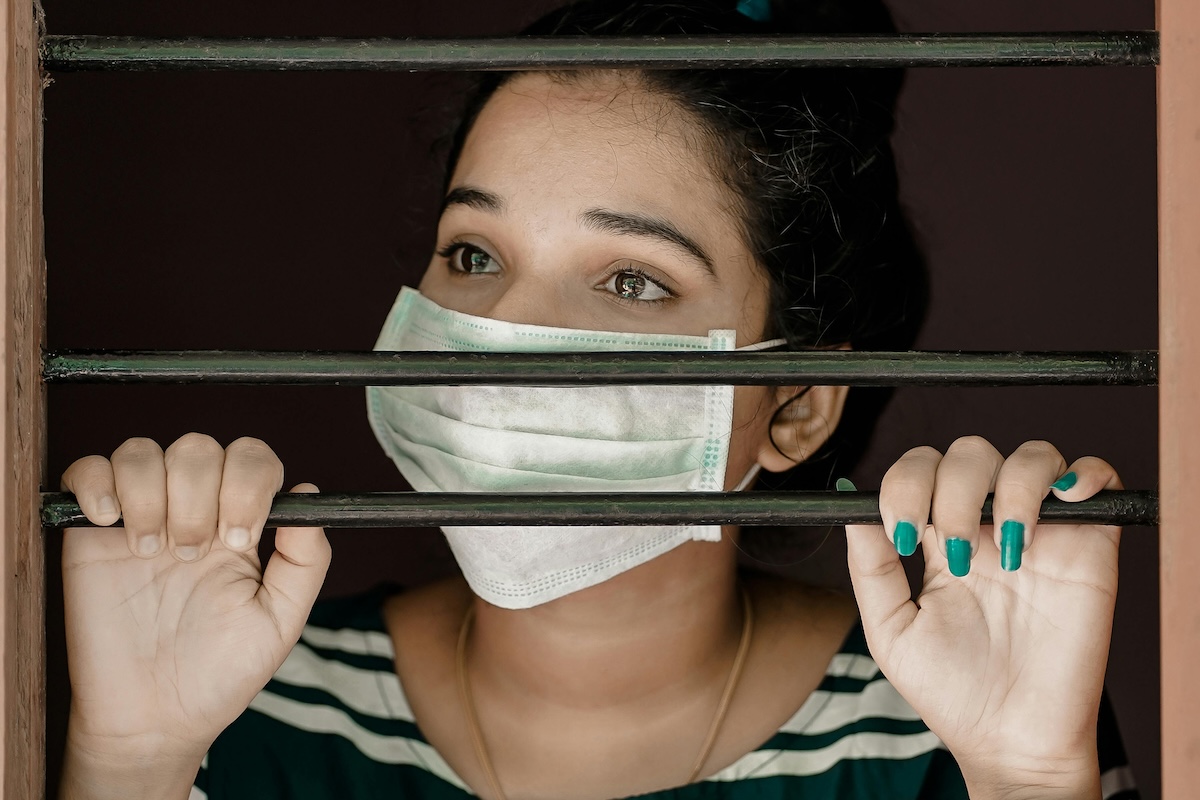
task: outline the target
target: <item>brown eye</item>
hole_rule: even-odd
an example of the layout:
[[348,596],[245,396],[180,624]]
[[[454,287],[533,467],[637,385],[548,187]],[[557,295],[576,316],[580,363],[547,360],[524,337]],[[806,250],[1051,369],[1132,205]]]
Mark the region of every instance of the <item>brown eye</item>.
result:
[[441,253],[448,258],[450,267],[456,271],[468,274],[491,274],[500,272],[500,266],[493,257],[480,248],[469,244],[461,243],[453,245]]
[[627,299],[633,299],[639,297],[645,289],[646,285],[646,281],[644,277],[633,273],[620,273],[616,278],[616,286],[618,294]]
[[613,273],[603,287],[624,300],[651,302],[669,299],[673,296],[670,292],[638,270],[624,269]]

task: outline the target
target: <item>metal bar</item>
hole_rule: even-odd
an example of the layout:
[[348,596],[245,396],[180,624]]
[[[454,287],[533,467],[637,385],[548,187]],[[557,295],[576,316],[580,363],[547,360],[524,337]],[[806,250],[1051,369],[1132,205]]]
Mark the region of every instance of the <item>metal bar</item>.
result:
[[934,385],[999,386],[1062,385],[1154,385],[1157,381],[1157,354],[1153,351],[1073,353],[986,353],[825,351],[783,352],[656,352],[542,353],[213,351],[66,351],[48,354],[44,361],[44,380],[54,383],[166,383],[335,385],[531,385],[548,386],[636,384],[833,385],[869,386]]
[[[584,493],[528,494],[399,493],[351,494],[277,494],[266,524],[269,528],[288,525],[365,528],[390,527],[438,527],[452,525],[558,525],[687,524],[796,525],[818,526],[881,522],[877,492],[777,492],[751,491],[730,493],[686,492],[627,494]],[[1157,494],[1151,491],[1105,491],[1086,501],[1067,503],[1051,497],[1042,503],[1040,523],[1136,525],[1157,525]],[[44,493],[41,519],[46,527],[90,527],[71,493]],[[983,506],[983,523],[991,523],[991,495]]]
[[640,68],[850,67],[1035,66],[1152,66],[1158,61],[1158,37],[1155,31],[995,34],[933,34],[805,36],[580,37],[460,39],[266,39],[148,38],[76,35],[46,36],[42,46],[42,60],[48,70],[519,70],[609,67]]

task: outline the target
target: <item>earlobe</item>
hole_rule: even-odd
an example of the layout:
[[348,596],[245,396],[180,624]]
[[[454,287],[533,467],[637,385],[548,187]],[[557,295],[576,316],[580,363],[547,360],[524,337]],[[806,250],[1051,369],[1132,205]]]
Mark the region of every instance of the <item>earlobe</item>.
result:
[[840,420],[849,388],[844,386],[814,386],[810,387],[779,387],[776,391],[776,407],[780,409],[770,423],[766,440],[759,445],[758,462],[768,471],[781,472],[793,467],[815,452],[829,439]]

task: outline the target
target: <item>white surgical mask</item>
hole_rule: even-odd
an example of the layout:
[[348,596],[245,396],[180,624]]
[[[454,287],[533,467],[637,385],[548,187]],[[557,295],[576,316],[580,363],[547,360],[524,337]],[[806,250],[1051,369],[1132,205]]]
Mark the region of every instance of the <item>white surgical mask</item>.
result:
[[[367,388],[368,415],[376,437],[414,489],[426,492],[588,492],[723,491],[732,421],[733,386],[553,386],[396,386]],[[669,526],[455,526],[442,529],[473,592],[486,601],[510,609],[529,608],[612,578],[688,541],[720,541],[720,525]],[[511,323],[446,310],[411,288],[404,287],[390,312],[374,349],[392,351],[535,352],[638,351],[733,351],[736,332],[716,329],[705,336],[603,332]],[[758,470],[752,468],[737,488],[750,484]],[[777,340],[742,349],[760,349],[784,343]]]

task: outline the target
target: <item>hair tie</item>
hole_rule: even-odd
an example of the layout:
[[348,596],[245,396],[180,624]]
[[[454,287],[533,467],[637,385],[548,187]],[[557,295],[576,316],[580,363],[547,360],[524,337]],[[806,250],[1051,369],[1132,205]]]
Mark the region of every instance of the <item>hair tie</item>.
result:
[[739,13],[756,22],[767,22],[771,20],[772,16],[771,0],[739,0],[736,10]]

